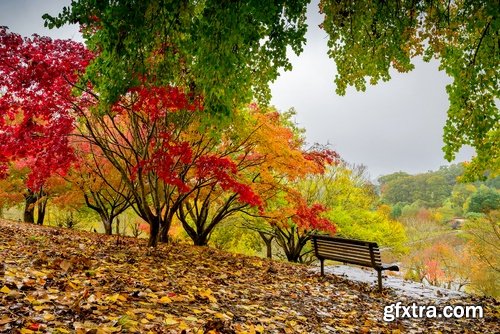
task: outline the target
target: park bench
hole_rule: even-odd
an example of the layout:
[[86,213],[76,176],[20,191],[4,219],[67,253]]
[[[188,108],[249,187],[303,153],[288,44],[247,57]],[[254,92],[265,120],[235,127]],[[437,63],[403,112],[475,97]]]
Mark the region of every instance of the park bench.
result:
[[321,266],[321,275],[324,276],[324,260],[326,259],[373,268],[378,272],[378,286],[380,292],[382,289],[382,271],[388,270],[393,271],[399,271],[399,267],[396,265],[386,265],[381,263],[380,251],[376,242],[371,242],[349,239],[320,235],[312,235],[312,242],[316,257],[320,260]]

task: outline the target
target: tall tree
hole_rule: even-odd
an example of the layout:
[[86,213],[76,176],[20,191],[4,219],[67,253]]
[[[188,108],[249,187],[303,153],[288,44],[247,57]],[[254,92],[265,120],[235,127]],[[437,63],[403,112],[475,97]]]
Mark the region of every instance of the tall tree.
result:
[[209,117],[202,108],[199,99],[174,87],[138,87],[133,89],[118,103],[110,111],[99,113],[81,110],[83,121],[79,129],[79,134],[92,145],[98,147],[104,156],[121,175],[131,193],[134,210],[151,226],[149,246],[155,246],[159,238],[163,241],[168,241],[168,234],[173,218],[188,197],[202,187],[220,187],[224,190],[231,190],[244,202],[254,205],[258,203],[250,188],[238,180],[238,172],[232,159],[223,151],[212,151],[208,149],[224,144],[213,134],[208,142],[196,137],[192,142],[186,132],[190,129],[197,133],[203,133],[208,130],[201,121]]
[[[269,82],[276,78],[279,69],[291,69],[285,50],[290,46],[295,53],[300,53],[305,42],[305,14],[308,1],[298,0],[269,3],[257,1],[220,2],[216,0],[171,2],[150,0],[138,2],[131,0],[108,1],[76,0],[57,17],[45,16],[47,26],[60,26],[66,23],[80,23],[89,47],[100,54],[87,72],[87,77],[96,87],[103,98],[102,103],[108,106],[144,78],[195,90],[206,97],[207,110],[230,112],[236,104],[249,101],[254,94],[264,100],[269,97]],[[499,45],[500,7],[497,1],[398,0],[389,2],[381,0],[353,1],[321,0],[319,8],[325,19],[321,26],[329,36],[329,56],[335,61],[338,73],[335,79],[338,94],[345,94],[348,85],[364,91],[367,80],[372,84],[390,79],[390,69],[405,73],[413,69],[412,58],[423,56],[426,61],[436,58],[440,60],[440,66],[454,81],[447,87],[450,103],[447,122],[444,129],[445,157],[451,162],[462,145],[474,145],[477,155],[467,167],[466,178],[479,178],[500,173],[499,146],[499,113],[495,101],[499,96]],[[145,63],[145,59],[156,59]]]

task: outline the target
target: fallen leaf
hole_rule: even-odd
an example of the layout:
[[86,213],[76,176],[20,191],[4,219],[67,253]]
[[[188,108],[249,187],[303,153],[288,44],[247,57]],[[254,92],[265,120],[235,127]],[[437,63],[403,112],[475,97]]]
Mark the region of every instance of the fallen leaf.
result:
[[71,267],[72,266],[71,262],[64,260],[59,264],[59,265],[62,270],[63,268],[63,271],[67,272]]

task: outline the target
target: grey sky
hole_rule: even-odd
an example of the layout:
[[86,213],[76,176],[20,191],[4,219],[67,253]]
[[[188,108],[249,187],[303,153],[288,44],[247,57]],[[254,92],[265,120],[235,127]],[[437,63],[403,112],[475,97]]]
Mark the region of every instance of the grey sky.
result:
[[[271,102],[283,111],[293,106],[297,111],[296,122],[306,129],[308,142],[329,143],[347,162],[367,165],[371,178],[401,170],[411,173],[425,172],[436,169],[442,165],[448,164],[443,158],[442,145],[442,133],[449,101],[444,86],[451,81],[443,72],[439,72],[437,62],[427,63],[416,61],[416,69],[410,73],[394,75],[391,81],[368,87],[366,92],[357,92],[350,88],[345,96],[336,96],[333,82],[335,67],[333,61],[327,57],[326,34],[317,27],[321,21],[316,1],[309,6],[308,17],[309,29],[307,35],[307,44],[302,55],[291,57],[294,68],[292,72],[284,72],[272,86],[273,98]],[[41,16],[45,13],[57,14],[64,5],[69,5],[70,0],[0,0],[0,25],[8,26],[11,31],[26,36],[36,33],[57,38],[68,38],[82,41],[76,26],[50,30],[43,27]],[[459,154],[456,161],[469,160],[473,153],[473,149],[465,148]]]

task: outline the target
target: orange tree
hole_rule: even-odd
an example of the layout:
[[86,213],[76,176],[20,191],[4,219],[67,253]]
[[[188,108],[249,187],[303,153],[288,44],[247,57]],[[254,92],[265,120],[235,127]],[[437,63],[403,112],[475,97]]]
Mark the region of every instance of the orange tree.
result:
[[[234,111],[230,126],[221,128],[210,125],[208,130],[219,133],[217,141],[211,136],[199,132],[196,125],[186,133],[193,148],[197,153],[217,154],[217,159],[211,158],[204,163],[218,164],[220,171],[206,175],[200,164],[194,169],[186,174],[186,178],[196,183],[195,189],[178,209],[177,215],[191,239],[198,245],[205,245],[215,227],[226,218],[238,212],[251,216],[265,216],[269,208],[267,204],[285,188],[286,180],[293,180],[304,176],[315,169],[319,169],[317,161],[313,161],[313,153],[303,152],[302,143],[294,133],[294,129],[289,121],[291,114],[281,114],[271,109],[260,109],[255,104],[248,107]],[[228,165],[239,183],[235,188],[225,180],[227,176],[224,168]],[[333,152],[314,152],[325,159]]]
[[101,150],[97,147],[94,147],[87,142],[76,139],[73,143],[78,158],[67,178],[72,184],[74,189],[78,191],[78,197],[82,197],[86,206],[97,213],[100,217],[105,234],[111,235],[114,220],[122,213],[130,207],[132,203],[132,197],[130,191],[122,177],[103,155]]
[[338,156],[335,152],[319,146],[315,146],[309,149],[304,149],[304,142],[303,131],[295,126],[291,120],[293,111],[282,114],[275,113],[259,114],[260,125],[256,139],[255,156],[264,158],[255,168],[256,173],[254,177],[257,191],[263,202],[263,209],[260,213],[253,210],[244,211],[257,219],[252,219],[244,225],[257,231],[267,247],[267,256],[271,257],[271,243],[274,238],[286,257],[291,262],[305,261],[305,247],[312,234],[318,231],[324,231],[335,234],[335,224],[322,215],[328,209],[324,205],[307,196],[300,190],[299,185],[301,181],[315,175],[324,173],[326,166],[337,162]]

